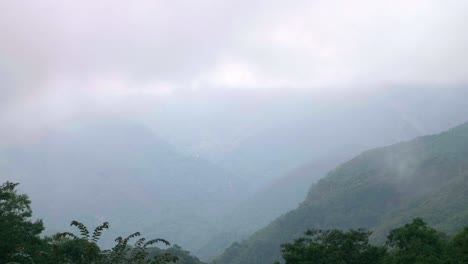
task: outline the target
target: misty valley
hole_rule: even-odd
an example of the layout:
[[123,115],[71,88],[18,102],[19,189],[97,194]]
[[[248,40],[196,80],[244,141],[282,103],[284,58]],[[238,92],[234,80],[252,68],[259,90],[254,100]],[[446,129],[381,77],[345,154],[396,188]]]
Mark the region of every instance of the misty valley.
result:
[[[214,157],[193,154],[194,149],[177,143],[175,138],[163,138],[153,127],[141,122],[112,118],[95,118],[77,122],[70,122],[31,141],[3,145],[0,151],[1,171],[8,181],[3,183],[1,200],[3,244],[1,258],[9,261],[43,263],[181,263],[301,263],[300,258],[312,254],[317,263],[341,263],[353,250],[359,253],[353,263],[417,263],[421,258],[424,263],[465,263],[447,259],[454,254],[465,261],[467,235],[463,228],[468,225],[468,125],[464,124],[450,128],[443,125],[449,117],[453,119],[453,108],[462,109],[463,100],[457,101],[468,90],[456,88],[453,97],[439,96],[435,102],[446,106],[438,118],[419,117],[410,121],[393,109],[382,105],[391,105],[397,97],[382,94],[379,106],[374,103],[377,98],[367,101],[359,100],[329,111],[326,120],[319,114],[304,110],[300,121],[286,125],[291,116],[286,115],[275,119],[280,125],[271,130],[259,130],[258,134],[247,138],[232,149]],[[416,98],[406,97],[405,112],[431,110],[416,104]],[[428,245],[413,245],[413,252],[397,243],[416,243],[420,236],[429,236]],[[339,247],[340,243],[350,245],[348,253],[325,252],[322,248]],[[298,108],[309,109],[311,101],[304,102],[299,98],[290,98]],[[426,127],[433,135],[421,135],[414,124]],[[397,232],[411,232],[408,236],[390,239],[389,234]],[[97,238],[91,238],[94,229],[106,222],[107,226],[99,230]],[[468,115],[467,107],[465,113],[457,112],[461,119]],[[427,253],[418,251],[422,246],[430,248]],[[280,109],[275,102],[268,111]],[[145,243],[157,238],[154,245]]]
[[310,0],[282,1],[254,0],[88,0],[72,1],[50,0],[0,0],[0,264],[449,264],[468,264],[468,51],[468,1],[452,0]]

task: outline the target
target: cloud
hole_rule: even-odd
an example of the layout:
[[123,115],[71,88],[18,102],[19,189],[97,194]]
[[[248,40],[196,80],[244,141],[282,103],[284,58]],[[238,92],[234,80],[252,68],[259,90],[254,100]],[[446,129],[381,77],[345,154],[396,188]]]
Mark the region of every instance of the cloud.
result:
[[439,85],[468,83],[468,54],[465,50],[468,45],[468,2],[453,0],[402,0],[386,1],[365,0],[347,1],[331,0],[301,1],[269,1],[261,0],[217,1],[213,0],[133,1],[114,0],[76,1],[43,0],[39,1],[8,0],[0,2],[0,110],[5,114],[7,106],[16,109],[21,105],[28,105],[43,100],[45,95],[68,102],[77,100],[103,103],[120,96],[165,96],[203,90],[242,89],[308,89],[321,91],[326,88],[345,89],[361,86],[378,87],[386,83],[397,83]]
[[279,76],[307,86],[330,86],[366,83],[399,82],[438,84],[466,82],[468,77],[467,64],[468,54],[463,52],[463,48],[468,42],[467,19],[464,14],[468,9],[467,4],[460,1],[310,1],[282,14],[278,19],[265,18],[254,31],[253,38],[246,39],[249,43],[244,46],[255,48],[242,54],[258,67],[272,75]]

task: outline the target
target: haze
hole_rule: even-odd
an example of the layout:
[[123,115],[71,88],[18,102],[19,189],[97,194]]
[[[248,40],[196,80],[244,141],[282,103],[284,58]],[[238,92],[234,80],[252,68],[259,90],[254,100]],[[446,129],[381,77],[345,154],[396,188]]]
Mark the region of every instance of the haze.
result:
[[[204,260],[213,259],[232,243],[245,238],[303,201],[311,185],[338,165],[368,149],[383,146],[442,131],[468,120],[468,20],[468,2],[460,0],[326,1],[243,1],[137,1],[105,0],[98,1],[6,0],[0,2],[0,179],[18,181],[32,199],[36,217],[44,219],[49,234],[65,228],[76,217],[93,224],[105,219],[126,232],[138,226],[151,235],[162,236],[188,249]],[[93,197],[95,203],[82,197]],[[133,208],[136,200],[142,206]]]

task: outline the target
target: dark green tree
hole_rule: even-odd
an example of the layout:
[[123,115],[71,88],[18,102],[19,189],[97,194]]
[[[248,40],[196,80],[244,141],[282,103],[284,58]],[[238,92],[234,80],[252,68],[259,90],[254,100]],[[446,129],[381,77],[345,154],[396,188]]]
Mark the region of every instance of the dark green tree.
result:
[[100,263],[103,258],[101,251],[97,243],[101,235],[103,230],[109,228],[109,224],[105,222],[101,225],[95,228],[91,237],[87,227],[83,224],[77,221],[72,221],[70,225],[78,228],[80,232],[80,237],[70,232],[57,233],[50,242],[51,248],[51,258],[52,258],[69,263],[83,264],[90,263]]
[[384,257],[386,253],[386,248],[374,246],[369,244],[369,237],[372,233],[359,229],[357,230],[350,230],[346,232],[339,230],[310,230],[306,232],[306,236],[297,239],[290,243],[282,244],[282,251],[283,257],[287,264],[327,264],[331,263],[342,264],[372,264],[379,263]]
[[[102,252],[105,257],[106,263],[121,264],[133,263],[138,264],[148,263],[149,264],[159,264],[176,262],[179,259],[167,252],[149,257],[148,247],[156,243],[160,242],[168,246],[171,244],[168,241],[163,239],[157,239],[147,240],[144,238],[140,238],[140,232],[136,232],[124,238],[120,237],[116,239],[117,244],[110,250]],[[129,244],[129,240],[133,238],[138,238],[132,247]]]
[[444,241],[441,234],[434,229],[430,227],[420,218],[415,218],[412,222],[401,227],[393,230],[389,233],[386,244],[391,250],[390,254],[385,263],[412,264],[433,264],[444,263],[444,249],[445,251]]
[[[169,247],[169,242],[163,239],[158,239],[146,240],[146,238],[141,238],[138,231],[124,238],[120,237],[116,239],[116,244],[111,250],[101,250],[97,244],[101,236],[103,230],[109,228],[109,224],[106,222],[95,228],[92,236],[87,227],[83,224],[77,221],[72,221],[70,225],[78,228],[80,232],[79,236],[69,232],[57,233],[51,241],[51,259],[59,260],[59,262],[78,264],[159,264],[172,263],[177,261],[177,257],[172,255],[168,252],[150,257],[148,257],[148,247],[159,242],[163,243]],[[137,239],[133,246],[128,243],[133,239]]]
[[466,227],[461,231],[453,237],[449,244],[448,255],[448,259],[450,259],[449,263],[454,264],[464,264],[468,263],[468,227]]
[[30,206],[31,202],[29,198],[26,194],[18,194],[16,188],[19,183],[5,182],[0,187],[0,263],[6,263],[11,262],[32,263],[33,258],[39,258],[42,253],[44,243],[38,235],[45,229],[41,220],[31,221],[32,211]]

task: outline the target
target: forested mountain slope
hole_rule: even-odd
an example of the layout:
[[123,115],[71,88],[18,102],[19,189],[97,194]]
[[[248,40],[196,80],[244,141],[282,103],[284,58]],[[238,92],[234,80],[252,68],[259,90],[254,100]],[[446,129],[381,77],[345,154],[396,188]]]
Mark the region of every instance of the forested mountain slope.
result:
[[299,236],[306,230],[312,228],[319,228],[323,229],[336,228],[346,229],[363,227],[375,230],[373,240],[382,241],[387,231],[417,216],[421,216],[436,228],[449,233],[456,231],[468,224],[468,161],[468,123],[437,135],[420,137],[410,141],[368,151],[343,164],[332,171],[311,188],[305,201],[296,209],[278,218],[243,242],[233,244],[214,262],[226,264],[271,263],[280,258],[280,244]]
[[236,241],[244,239],[266,225],[274,219],[286,212],[297,207],[300,202],[304,200],[311,185],[319,180],[328,171],[336,166],[340,161],[331,159],[312,162],[289,173],[283,177],[275,181],[266,188],[256,193],[240,204],[221,218],[220,232],[216,235],[198,251],[194,252],[203,259],[209,259],[218,256],[231,244]]
[[390,91],[374,93],[372,97],[364,98],[358,96],[346,99],[332,107],[325,102],[319,101],[306,94],[299,98],[284,98],[289,104],[280,105],[276,110],[277,122],[268,129],[261,130],[249,137],[245,138],[230,152],[220,155],[218,164],[242,177],[253,186],[265,176],[272,178],[282,175],[267,186],[262,188],[227,215],[222,232],[213,238],[198,251],[199,256],[204,258],[210,254],[218,254],[234,241],[243,240],[277,217],[297,207],[304,199],[311,184],[323,176],[338,165],[350,159],[365,150],[381,146],[392,144],[427,134],[438,133],[464,121],[468,115],[468,109],[463,99],[468,93],[467,87],[434,87],[421,90],[408,87],[401,87]]

